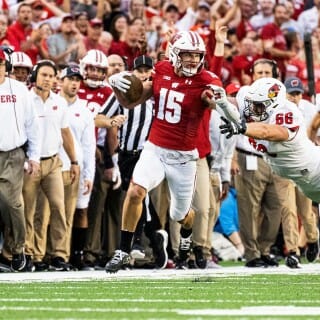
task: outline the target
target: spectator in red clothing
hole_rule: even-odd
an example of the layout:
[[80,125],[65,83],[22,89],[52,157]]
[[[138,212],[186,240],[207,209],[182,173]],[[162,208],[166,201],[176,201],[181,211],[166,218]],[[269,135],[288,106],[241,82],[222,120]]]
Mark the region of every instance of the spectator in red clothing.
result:
[[250,18],[256,13],[257,9],[257,0],[240,0],[239,6],[240,5],[241,16],[241,20],[236,29],[236,33],[239,40],[241,40],[245,37],[246,37],[247,33],[250,32],[254,31],[254,29],[250,23]]
[[261,33],[261,39],[263,40],[263,44],[264,52],[263,56],[268,59],[274,59],[277,63],[281,74],[281,78],[284,79],[286,70],[285,66],[287,61],[288,60],[296,55],[296,52],[288,50],[286,40],[281,29],[281,24],[287,20],[287,11],[285,6],[281,4],[277,4],[274,8],[274,22],[266,25],[262,28]]
[[22,3],[19,7],[17,13],[17,18],[15,22],[9,26],[7,32],[10,37],[15,40],[14,47],[15,51],[22,51],[26,53],[31,59],[34,65],[36,63],[38,54],[39,52],[38,48],[35,43],[38,34],[33,32],[33,28],[31,23],[32,19],[32,10],[31,5],[26,3]]
[[117,54],[121,56],[126,58],[128,69],[131,70],[133,66],[133,62],[136,57],[143,54],[142,47],[146,44],[146,40],[145,33],[143,34],[140,33],[140,28],[136,26],[132,25],[128,27],[126,35],[125,41],[113,42],[109,50],[109,54]]
[[14,50],[16,48],[14,47],[16,42],[13,36],[7,32],[8,26],[8,17],[4,14],[0,14],[0,45],[3,46],[7,46]]
[[91,20],[90,21],[88,31],[88,35],[83,40],[86,50],[88,51],[92,49],[96,49],[101,51],[105,53],[107,56],[108,50],[106,50],[104,46],[102,46],[99,42],[99,40],[102,34],[103,29],[103,25],[102,20],[96,18]]
[[162,15],[161,9],[161,5],[162,1],[160,0],[149,0],[148,3],[148,4],[145,8],[145,16],[147,25],[150,25],[154,16],[161,17]]
[[252,83],[251,74],[252,74],[251,69],[254,61],[262,57],[257,54],[257,50],[255,42],[250,38],[245,38],[241,40],[240,50],[240,54],[233,57],[232,64],[234,75],[242,85],[248,85]]
[[109,32],[111,33],[113,37],[113,41],[116,42],[122,41],[125,39],[125,35],[129,24],[129,20],[127,15],[123,13],[119,13],[118,15],[114,16],[114,18],[112,19]]

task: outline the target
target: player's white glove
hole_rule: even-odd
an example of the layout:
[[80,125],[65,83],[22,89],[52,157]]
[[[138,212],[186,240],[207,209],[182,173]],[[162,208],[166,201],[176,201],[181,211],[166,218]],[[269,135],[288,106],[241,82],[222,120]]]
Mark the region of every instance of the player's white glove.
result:
[[112,87],[114,87],[123,92],[124,92],[125,94],[130,87],[131,83],[132,82],[124,78],[125,75],[131,75],[131,73],[127,71],[122,71],[124,72],[117,73],[109,77],[109,82]]
[[229,120],[223,117],[221,117],[221,120],[225,123],[219,126],[221,134],[226,134],[226,138],[228,139],[232,137],[234,135],[243,134],[245,133],[247,129],[247,125],[246,124],[245,119],[244,119],[240,122],[237,123],[229,121]]
[[[209,84],[211,85],[207,86],[212,90],[213,90],[214,94],[212,99],[222,110],[226,117],[230,120],[235,123],[239,123],[241,122],[240,118],[240,114],[236,107],[228,101],[225,90],[222,87]],[[219,111],[218,107],[216,111]]]

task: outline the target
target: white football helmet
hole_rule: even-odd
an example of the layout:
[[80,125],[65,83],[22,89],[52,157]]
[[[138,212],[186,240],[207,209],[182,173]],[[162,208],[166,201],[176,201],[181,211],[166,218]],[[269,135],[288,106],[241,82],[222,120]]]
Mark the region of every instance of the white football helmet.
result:
[[[107,57],[102,51],[93,49],[88,51],[86,55],[80,61],[80,72],[88,86],[94,88],[101,87],[106,85],[106,78],[108,65],[108,61]],[[103,70],[103,75],[99,76],[97,75],[93,76],[88,74],[87,69],[88,66],[90,66]]]
[[[203,40],[199,34],[195,32],[191,31],[182,31],[175,34],[169,44],[169,60],[176,69],[181,69],[183,74],[188,77],[194,76],[196,74],[201,70],[203,66],[206,49]],[[183,65],[180,55],[183,52],[200,53],[200,62],[196,65],[192,67],[187,67]]]
[[282,104],[285,103],[286,97],[286,89],[283,83],[278,80],[274,78],[261,78],[252,83],[249,88],[247,94],[245,98],[245,102],[244,115],[247,121],[265,121],[271,114],[273,109]]
[[15,52],[13,52],[10,57],[11,59],[12,66],[13,68],[18,67],[24,67],[29,69],[30,72],[33,67],[33,66],[32,62],[30,58],[26,53],[19,51]]

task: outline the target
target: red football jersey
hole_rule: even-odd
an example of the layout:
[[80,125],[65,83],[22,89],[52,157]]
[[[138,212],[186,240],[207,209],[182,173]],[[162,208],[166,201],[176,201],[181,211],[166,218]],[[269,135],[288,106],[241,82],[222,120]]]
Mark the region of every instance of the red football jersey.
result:
[[221,85],[220,81],[216,75],[208,71],[204,70],[192,77],[180,77],[174,73],[172,65],[167,61],[160,61],[155,65],[152,76],[153,80],[153,94],[155,102],[154,111],[154,119],[151,128],[149,139],[154,144],[165,148],[184,151],[193,150],[196,146],[199,125],[203,116],[205,108],[201,99],[201,95],[208,84]]
[[79,98],[83,99],[88,101],[87,107],[95,115],[101,111],[101,108],[113,91],[109,85],[104,87],[95,88],[91,88],[87,86],[82,82],[78,93]]

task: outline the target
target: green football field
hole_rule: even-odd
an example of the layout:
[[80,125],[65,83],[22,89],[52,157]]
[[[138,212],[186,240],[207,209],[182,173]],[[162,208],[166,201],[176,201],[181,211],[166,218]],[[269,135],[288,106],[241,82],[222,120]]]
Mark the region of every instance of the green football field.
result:
[[86,272],[52,272],[27,274],[20,273],[0,274],[0,319],[30,320],[43,319],[63,319],[67,320],[86,319],[169,319],[199,320],[204,319],[320,319],[320,264],[304,265],[304,269],[292,270],[285,267],[251,270],[244,267],[227,267],[215,270],[138,270],[122,271],[116,274],[108,275],[104,271]]

